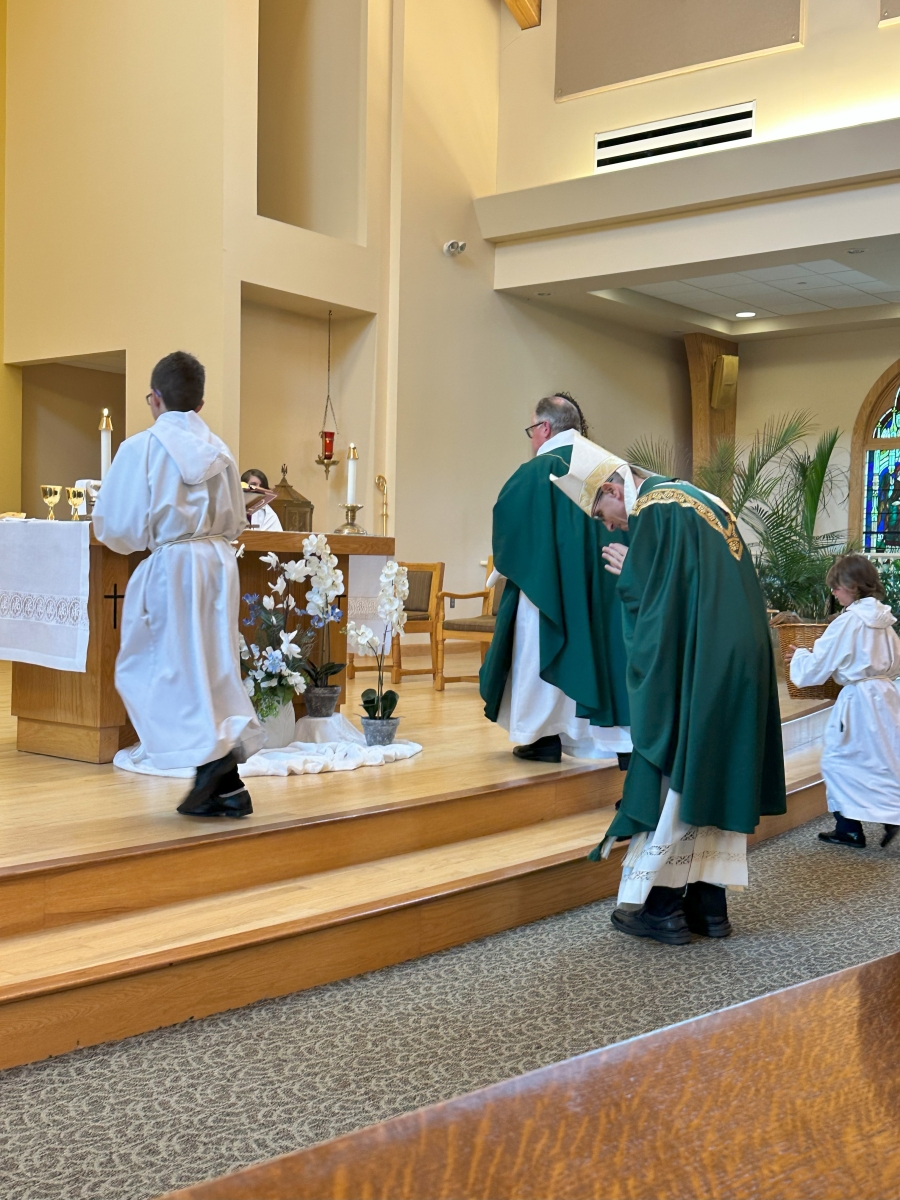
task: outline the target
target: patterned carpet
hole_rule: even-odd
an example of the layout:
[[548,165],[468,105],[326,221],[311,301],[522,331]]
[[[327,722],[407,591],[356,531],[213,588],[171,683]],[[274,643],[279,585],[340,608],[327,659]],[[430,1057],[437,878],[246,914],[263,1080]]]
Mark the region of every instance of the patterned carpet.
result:
[[574,1055],[900,949],[900,839],[889,849],[845,850],[820,844],[813,834],[830,823],[824,818],[756,848],[750,855],[751,889],[729,901],[736,932],[731,940],[668,948],[616,934],[608,919],[614,901],[602,902],[427,958],[303,993],[0,1074],[0,1194],[7,1200],[141,1200]]

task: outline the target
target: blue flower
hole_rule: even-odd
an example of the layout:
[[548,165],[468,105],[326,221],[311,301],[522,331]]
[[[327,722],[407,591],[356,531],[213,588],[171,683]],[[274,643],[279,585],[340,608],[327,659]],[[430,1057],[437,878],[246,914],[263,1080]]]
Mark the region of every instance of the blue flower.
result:
[[258,603],[259,599],[259,594],[245,594],[242,598],[249,606],[253,606]]
[[311,623],[314,628],[319,629],[323,628],[326,622],[323,618],[316,615],[312,615],[311,618]]
[[341,619],[343,615],[342,611],[336,606],[332,606],[329,619],[333,622],[335,622]]

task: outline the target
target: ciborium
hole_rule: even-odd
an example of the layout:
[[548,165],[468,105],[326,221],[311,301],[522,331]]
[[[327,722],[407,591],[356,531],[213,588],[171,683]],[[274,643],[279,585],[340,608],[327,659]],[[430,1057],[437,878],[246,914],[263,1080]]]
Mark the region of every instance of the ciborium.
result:
[[71,510],[71,519],[77,521],[80,519],[78,510],[85,501],[85,489],[82,487],[66,487],[67,501]]
[[55,520],[53,509],[55,505],[59,502],[62,492],[62,485],[41,485],[41,491],[42,497],[49,510],[48,520]]

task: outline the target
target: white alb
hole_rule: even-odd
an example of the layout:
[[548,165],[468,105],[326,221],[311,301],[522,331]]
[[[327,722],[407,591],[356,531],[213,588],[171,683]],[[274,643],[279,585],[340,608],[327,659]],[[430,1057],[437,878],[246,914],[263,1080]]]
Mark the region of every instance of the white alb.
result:
[[900,695],[895,682],[900,676],[900,640],[894,630],[895,619],[888,606],[871,597],[855,601],[826,630],[811,650],[797,649],[790,666],[791,679],[798,687],[820,685],[832,677],[843,687],[831,711],[824,735],[822,769],[830,811],[837,811],[847,818],[880,823],[900,824]]
[[157,769],[194,768],[236,749],[240,757],[254,753],[266,740],[241,681],[238,638],[239,594],[238,569],[230,542],[246,527],[245,505],[237,468],[229,449],[194,412],[164,412],[151,428],[127,439],[120,447],[104,482],[92,517],[96,537],[121,555],[148,549],[152,552],[131,575],[123,605],[120,650],[116,665],[116,685],[142,744],[142,759]]

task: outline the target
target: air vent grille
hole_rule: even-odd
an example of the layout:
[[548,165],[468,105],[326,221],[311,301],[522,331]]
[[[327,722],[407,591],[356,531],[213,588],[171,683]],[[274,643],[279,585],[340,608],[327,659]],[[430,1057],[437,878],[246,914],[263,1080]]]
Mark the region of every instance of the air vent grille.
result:
[[696,113],[638,126],[595,134],[595,174],[644,164],[649,162],[698,154],[751,140],[754,136],[755,116],[755,101],[739,105]]

